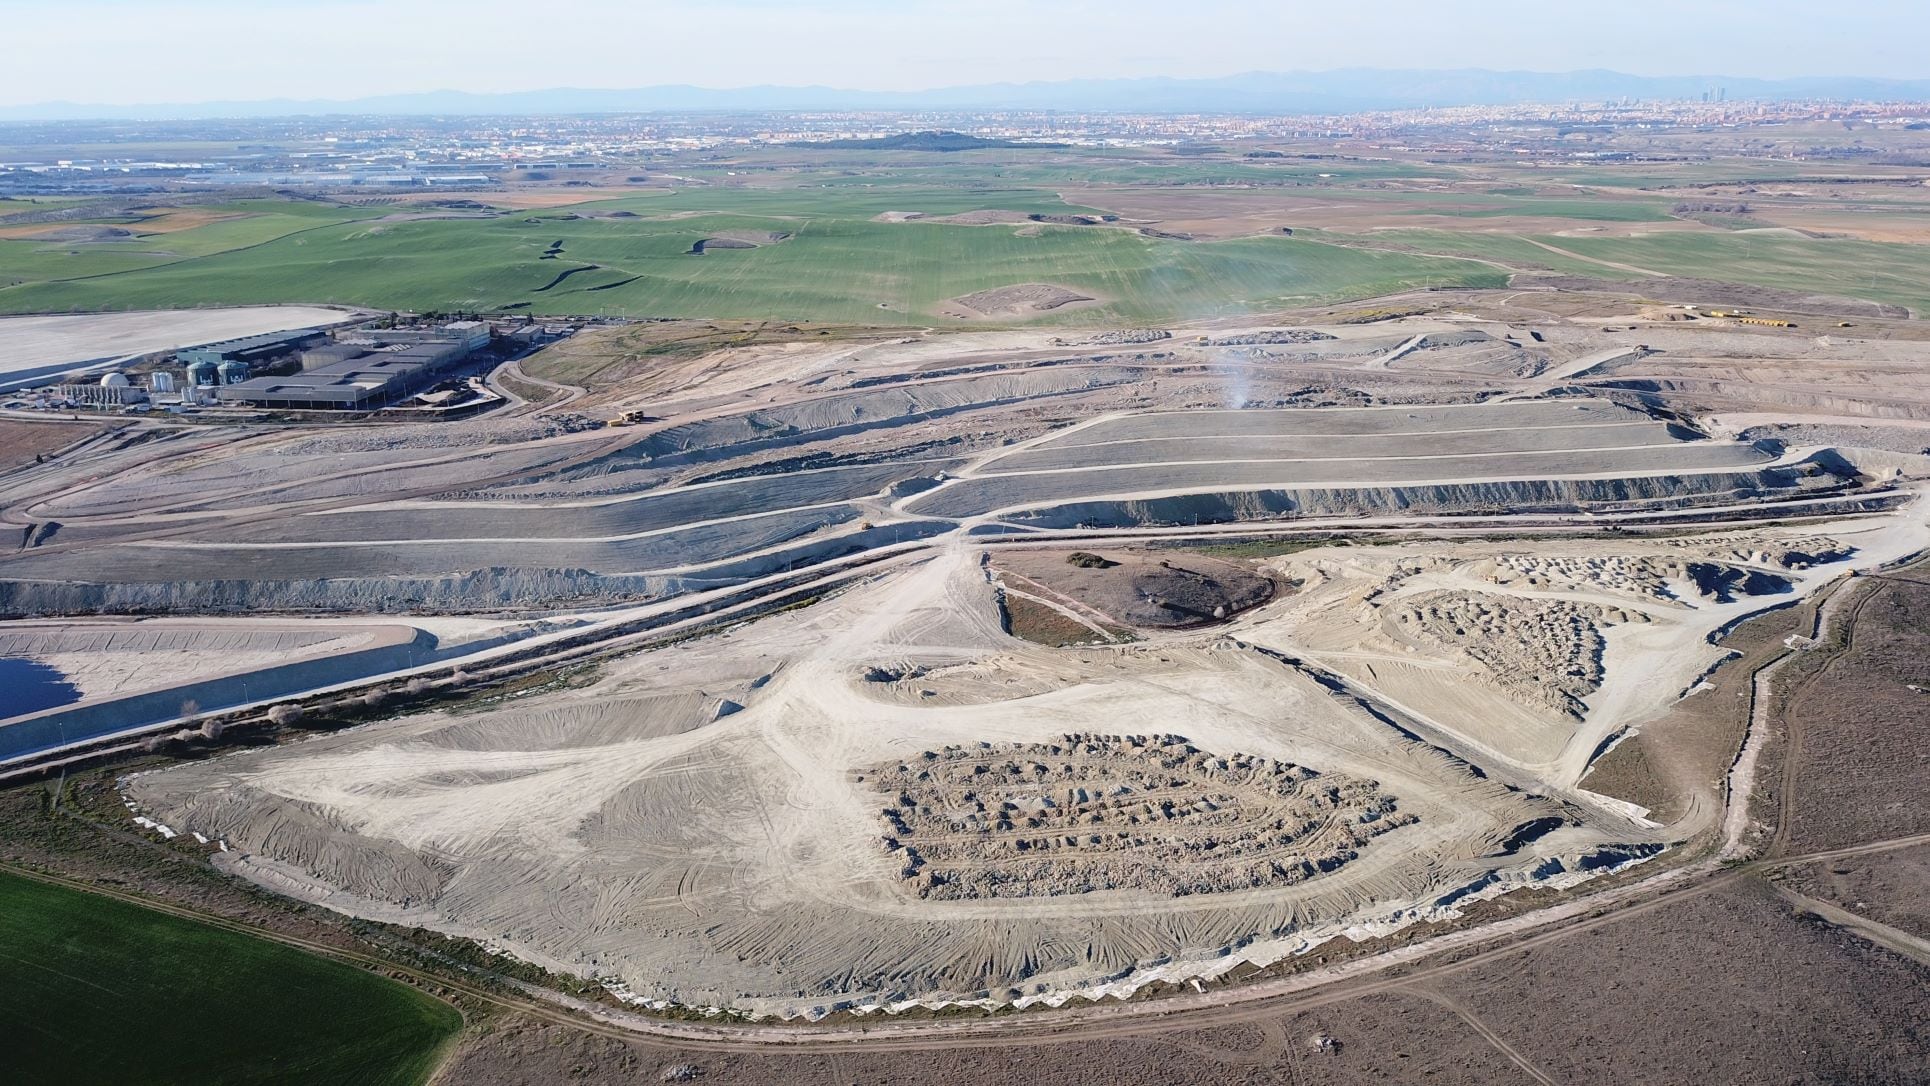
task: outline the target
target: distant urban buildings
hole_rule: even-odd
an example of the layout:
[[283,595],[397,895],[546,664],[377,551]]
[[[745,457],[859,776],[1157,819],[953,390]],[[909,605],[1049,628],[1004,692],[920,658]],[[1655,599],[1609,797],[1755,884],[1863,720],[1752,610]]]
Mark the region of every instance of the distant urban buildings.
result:
[[[321,117],[262,120],[157,122],[140,126],[140,147],[126,156],[74,157],[65,149],[37,157],[26,147],[0,163],[0,193],[145,192],[159,189],[264,185],[296,189],[375,193],[478,189],[519,181],[606,183],[611,170],[641,182],[652,170],[697,153],[720,153],[836,139],[876,138],[926,130],[950,130],[986,139],[1057,142],[1092,148],[1204,145],[1220,141],[1358,140],[1428,151],[1483,148],[1513,140],[1529,153],[1559,155],[1577,134],[1620,129],[1775,126],[1823,120],[1896,128],[1930,123],[1930,106],[1920,102],[1732,101],[1722,87],[1713,87],[1694,100],[1626,100],[1495,106],[1436,107],[1346,114],[1114,113],[1095,111],[836,111],[598,115],[542,117]],[[38,143],[49,148],[83,145],[111,148],[125,137],[124,127],[108,122],[74,122],[61,127],[70,139]],[[210,142],[216,133],[235,150],[191,159],[152,158],[154,144]],[[658,173],[654,180],[689,181],[684,175]]]

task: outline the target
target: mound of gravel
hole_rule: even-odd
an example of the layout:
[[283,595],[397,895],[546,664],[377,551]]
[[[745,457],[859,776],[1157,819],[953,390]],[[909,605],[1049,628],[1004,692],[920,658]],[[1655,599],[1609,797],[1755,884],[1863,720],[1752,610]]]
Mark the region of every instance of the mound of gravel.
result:
[[1069,599],[1124,624],[1145,628],[1184,628],[1221,620],[1268,601],[1275,589],[1269,579],[1238,565],[1198,555],[1180,554],[1157,558],[1141,554],[1078,551],[1067,554],[1059,552],[1026,552],[999,558],[999,569],[1042,587],[1047,594]]
[[1293,344],[1333,340],[1336,336],[1307,329],[1273,329],[1229,336],[1212,338],[1211,346]]

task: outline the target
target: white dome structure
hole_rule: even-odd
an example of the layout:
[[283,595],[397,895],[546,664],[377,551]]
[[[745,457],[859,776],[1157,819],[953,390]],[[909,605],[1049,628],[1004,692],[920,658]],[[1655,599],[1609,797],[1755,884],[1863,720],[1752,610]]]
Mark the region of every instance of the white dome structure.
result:
[[129,387],[130,383],[126,376],[118,372],[113,372],[105,375],[100,379],[100,386],[106,388],[122,388]]

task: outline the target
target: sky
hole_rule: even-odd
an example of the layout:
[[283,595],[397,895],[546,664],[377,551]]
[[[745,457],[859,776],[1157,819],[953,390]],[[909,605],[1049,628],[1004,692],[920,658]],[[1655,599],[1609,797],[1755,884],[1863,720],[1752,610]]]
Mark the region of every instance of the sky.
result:
[[1930,4],[1915,0],[1621,0],[1587,5],[1560,0],[1040,0],[680,0],[389,0],[0,0],[0,107],[52,101],[143,104],[282,98],[339,99],[444,89],[485,92],[571,87],[818,85],[867,90],[911,90],[976,83],[1142,76],[1204,77],[1246,72],[1343,68],[1480,68],[1548,71],[1605,68],[1641,75],[1925,77],[1930,74]]

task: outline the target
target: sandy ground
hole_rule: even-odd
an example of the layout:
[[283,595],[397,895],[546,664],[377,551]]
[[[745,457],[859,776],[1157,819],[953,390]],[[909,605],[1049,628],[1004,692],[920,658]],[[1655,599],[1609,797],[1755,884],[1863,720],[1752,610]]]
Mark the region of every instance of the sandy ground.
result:
[[54,667],[89,700],[118,697],[220,675],[246,672],[303,659],[345,652],[405,638],[394,629],[326,624],[298,625],[189,624],[163,621],[142,623],[0,623],[0,655],[26,657]]
[[1372,994],[1337,992],[1299,1004],[1214,1012],[1165,1022],[968,1045],[851,1045],[800,1052],[768,1048],[726,1051],[655,1041],[624,1042],[514,1019],[469,1042],[450,1069],[461,1081],[487,1084],[570,1079],[596,1085],[645,1081],[685,1068],[699,1082],[828,1086],[917,1083],[1022,1086],[1046,1081],[1074,1086],[1156,1083],[1190,1086],[1337,1086],[1376,1083],[1532,1086],[1576,1082],[1632,1086],[1670,1086],[1685,1082],[1846,1082],[1898,1086],[1918,1082],[1929,969],[1816,920],[1759,884],[1734,884]]
[[[1456,734],[1457,743],[1541,781],[1574,788],[1604,745],[1663,713],[1728,653],[1711,636],[1748,614],[1785,603],[1851,571],[1890,563],[1930,546],[1922,503],[1906,515],[1762,532],[1667,540],[1544,544],[1528,551],[1503,545],[1400,546],[1306,550],[1271,564],[1276,575],[1303,585],[1295,594],[1240,622],[1252,640],[1306,658],[1360,683],[1423,720]],[[1422,620],[1429,611],[1445,614],[1447,622]]]
[[1796,766],[1769,787],[1783,808],[1779,835],[1793,851],[1822,849],[1858,841],[1930,832],[1930,796],[1926,796],[1926,738],[1930,738],[1930,638],[1930,577],[1921,568],[1864,584],[1858,598],[1846,602],[1839,619],[1850,627],[1844,651],[1821,662],[1807,658],[1779,677],[1786,699],[1784,710],[1792,725],[1777,740],[1777,752]]
[[[1574,785],[1602,740],[1663,710],[1722,651],[1705,645],[1709,629],[1862,564],[1926,545],[1920,519],[1891,517],[1804,533],[1780,531],[1512,553],[1494,544],[1300,551],[1273,564],[1299,590],[1218,630],[1130,646],[1061,652],[1023,644],[1000,634],[977,552],[961,546],[832,603],[628,661],[594,687],[471,718],[424,717],[137,779],[132,795],[159,820],[229,841],[244,875],[342,908],[475,934],[538,960],[617,980],[640,997],[810,1015],[851,1003],[947,999],[1056,999],[1125,970],[1129,983],[1218,974],[1242,961],[1267,962],[1345,933],[1378,933],[1422,917],[1453,916],[1456,898],[1532,884],[1569,885],[1602,849],[1656,839],[1637,811]],[[1179,898],[1126,889],[971,901],[921,894],[880,838],[892,832],[862,776],[880,764],[957,743],[1054,743],[1069,733],[1108,732],[1130,719],[1135,730],[1179,733],[1206,752],[1255,754],[1375,783],[1412,822],[1369,840],[1324,875],[1281,885]],[[1488,600],[1503,617],[1529,603],[1567,605],[1608,636],[1598,661],[1534,623],[1498,625],[1480,644],[1416,636],[1388,618],[1410,601],[1444,594]],[[1601,675],[1566,709],[1529,677],[1599,662]],[[1543,818],[1556,828],[1522,845],[1500,845],[1512,830]],[[1783,588],[1742,592],[1752,569]],[[1337,675],[1348,698],[1326,693],[1312,675]]]
[[[511,1015],[466,1035],[444,1076],[477,1084],[569,1080],[605,1084],[695,1075],[698,1081],[738,1083],[990,1083],[1159,1081],[1175,1083],[1542,1082],[1816,1081],[1897,1084],[1916,1082],[1925,988],[1923,967],[1818,913],[1807,894],[1892,904],[1885,921],[1906,924],[1917,903],[1898,865],[1922,866],[1920,847],[1823,858],[1824,881],[1785,879],[1775,889],[1734,871],[1651,902],[1472,955],[1434,959],[1411,972],[1373,972],[1361,980],[1235,1004],[1178,999],[1136,1008],[1141,1015],[1054,1019],[1018,1015],[971,1025],[1016,1027],[972,1040],[931,1032],[881,1037],[780,1031],[788,1043],[691,1044],[660,1036],[623,1039]],[[118,833],[111,839],[127,863],[83,855],[89,874],[169,901],[188,887],[188,902],[207,909],[209,895],[231,898],[224,910],[340,945],[354,942],[301,910],[267,911],[221,880],[161,876],[188,867]],[[8,860],[46,863],[26,837],[0,841]],[[76,791],[99,789],[113,809],[112,774],[69,779]],[[1869,671],[1840,674],[1847,695],[1877,675],[1902,678],[1909,670]],[[38,789],[6,793],[10,811],[26,812],[44,801]],[[1882,794],[1849,795],[1846,812],[1884,804]]]
[[0,419],[0,472],[7,470],[54,452],[99,431],[100,427],[94,424],[7,417]]
[[[1060,1001],[1226,972],[1464,912],[1469,904],[1527,886],[1559,891],[1715,826],[1707,803],[1670,807],[1671,825],[1580,783],[1599,755],[1669,711],[1725,652],[1711,638],[1740,618],[1928,545],[1922,500],[1859,516],[1764,527],[1767,518],[1909,497],[1926,464],[1898,449],[1747,441],[1696,426],[1711,404],[1748,419],[1930,418],[1925,343],[1875,321],[1848,337],[1777,336],[1648,320],[1632,302],[1555,293],[1529,290],[1435,300],[1429,316],[1309,327],[1239,322],[1124,343],[1079,335],[1003,331],[767,346],[668,363],[633,394],[655,422],[583,431],[538,413],[440,430],[194,432],[169,426],[0,477],[0,509],[23,543],[0,558],[0,589],[17,609],[548,613],[568,623],[611,605],[641,608],[890,546],[910,552],[870,580],[805,608],[608,663],[592,686],[533,695],[460,716],[426,714],[136,778],[130,792],[152,818],[228,842],[225,864],[262,884],[351,912],[463,933],[648,999],[810,1016],[849,1006]],[[1064,650],[1021,642],[1001,630],[987,530],[1072,549],[1101,529],[1123,540],[1256,523],[1438,534],[1255,556],[1282,591],[1221,626],[1143,630],[1133,642]],[[966,885],[1021,885],[1021,894],[934,893],[896,848],[878,770],[977,742],[1032,759],[1073,735],[1176,735],[1201,756],[1129,831],[1070,828],[1092,797],[1015,819],[976,818],[975,797],[910,798],[926,835],[990,833],[942,853]],[[1215,817],[1279,867],[1170,885],[1119,874],[1172,850],[1201,849]],[[1283,804],[1216,781],[1227,766],[1286,764],[1359,786],[1354,803]],[[1036,880],[979,878],[1028,830],[1061,864]],[[1501,532],[1523,512],[1575,538],[1487,541],[1437,532],[1445,515]],[[1604,534],[1610,525],[1693,514],[1735,522],[1659,536]],[[1385,833],[1283,825],[1292,818],[1399,818]],[[1000,765],[1000,803],[1043,805]],[[1283,811],[1260,847],[1243,811]]]
[[[217,782],[173,773],[140,779],[141,802],[255,852],[258,805],[272,798],[283,842],[304,838],[282,801],[323,812],[390,859],[371,869],[372,853],[344,838],[272,851],[390,905],[435,901],[440,922],[511,937],[535,955],[621,978],[638,993],[704,1002],[762,990],[756,1005],[798,1013],[852,999],[979,993],[985,983],[1045,990],[1131,965],[1180,917],[1197,938],[1232,941],[1264,914],[1289,925],[1283,946],[1304,946],[1314,927],[1337,935],[1367,900],[1426,893],[1444,856],[1463,856],[1460,883],[1478,876],[1495,836],[1537,811],[1319,693],[1319,687],[1260,655],[1211,648],[1067,661],[1002,637],[977,563],[961,551],[823,609],[634,662],[602,688],[506,717],[454,722],[431,719],[304,744],[298,755],[224,760]],[[1129,701],[1137,719],[1170,721],[1207,749],[1257,753],[1380,781],[1419,822],[1386,834],[1332,874],[1294,887],[1173,900],[1156,913],[1146,895],[1118,892],[1020,902],[931,902],[910,893],[876,842],[883,826],[853,772],[945,742],[1037,742],[1116,721]],[[862,660],[914,660],[933,671],[901,684],[869,682],[853,669]],[[538,887],[570,883],[603,934],[583,930]],[[405,856],[432,854],[459,871],[445,886]],[[1099,943],[1083,954],[1059,950],[1074,931]],[[718,956],[723,930],[743,956],[736,964]],[[743,708],[708,724],[715,700],[726,699]],[[837,960],[866,962],[862,979],[844,967],[813,977]],[[981,976],[981,955],[994,949],[999,966]],[[1289,733],[1266,724],[1278,714],[1297,723]],[[733,799],[693,809],[694,794]],[[802,655],[782,649],[802,639],[816,647]],[[654,843],[611,852],[614,839]],[[803,1003],[779,987],[803,983]],[[1413,869],[1412,849],[1436,858]],[[1043,680],[1006,687],[1029,670]],[[668,924],[667,938],[639,938]]]
[[[1930,545],[1918,505],[1900,514],[1800,528],[1523,548],[1485,542],[1302,550],[1265,564],[1292,591],[1217,628],[1104,648],[1054,651],[1003,635],[980,552],[962,544],[822,605],[623,661],[595,685],[461,718],[433,714],[136,778],[130,795],[157,820],[229,842],[233,871],[346,911],[476,936],[544,964],[609,979],[640,998],[810,1016],[853,1005],[970,1000],[1054,1001],[1275,961],[1331,939],[1377,935],[1516,887],[1573,885],[1662,841],[1709,829],[1706,808],[1665,829],[1576,783],[1604,744],[1666,711],[1722,653],[1708,633],[1843,574]],[[1254,755],[1373,785],[1406,824],[1354,843],[1321,875],[1181,896],[1112,876],[1143,846],[1111,836],[1065,840],[1060,859],[1119,888],[1086,890],[1047,878],[993,898],[929,893],[890,840],[905,825],[879,815],[901,799],[866,776],[952,745],[1061,743],[1070,734],[1177,734],[1212,756]],[[1173,794],[1184,805],[1216,794],[1196,781]],[[1144,848],[1175,847],[1163,829]]]

